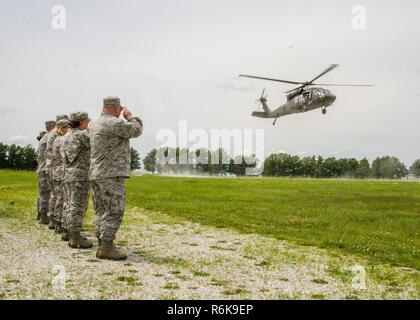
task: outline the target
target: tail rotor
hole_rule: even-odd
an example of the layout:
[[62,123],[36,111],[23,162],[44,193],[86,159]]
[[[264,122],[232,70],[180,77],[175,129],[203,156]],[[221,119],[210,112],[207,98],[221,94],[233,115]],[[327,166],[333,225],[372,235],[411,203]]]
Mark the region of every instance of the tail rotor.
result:
[[266,103],[267,101],[268,94],[265,95],[265,87],[262,91],[262,92],[261,96],[257,99],[255,100],[255,104],[257,104],[257,107],[260,108],[262,107],[263,103]]

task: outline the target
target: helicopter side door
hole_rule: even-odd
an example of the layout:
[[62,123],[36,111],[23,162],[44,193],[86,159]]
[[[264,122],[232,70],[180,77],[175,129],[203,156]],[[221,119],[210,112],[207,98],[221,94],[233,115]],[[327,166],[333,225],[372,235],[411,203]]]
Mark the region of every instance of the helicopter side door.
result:
[[291,105],[287,106],[287,111],[290,112],[297,112],[302,104],[302,96],[299,94],[294,97],[292,101],[294,103]]
[[303,99],[303,103],[305,103],[305,104],[311,100],[312,94],[311,90],[306,90],[308,91],[304,91],[302,95]]

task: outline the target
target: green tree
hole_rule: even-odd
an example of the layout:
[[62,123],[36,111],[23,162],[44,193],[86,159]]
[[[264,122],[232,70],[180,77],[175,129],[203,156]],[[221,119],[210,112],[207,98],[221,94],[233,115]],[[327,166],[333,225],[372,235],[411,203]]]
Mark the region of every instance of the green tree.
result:
[[255,168],[257,164],[258,159],[255,159],[255,155],[246,157],[239,155],[234,158],[235,159],[230,159],[229,169],[229,173],[234,174],[240,176],[242,176],[246,174],[246,169],[249,168]]
[[157,170],[157,150],[155,149],[153,149],[144,157],[143,162],[144,168],[145,170],[153,173],[154,174]]
[[131,158],[131,162],[130,167],[131,165],[131,170],[133,170],[140,169],[141,167],[140,157],[138,151],[131,147],[130,150]]
[[223,148],[218,148],[217,150],[210,152],[209,171],[210,174],[215,175],[219,175],[228,172],[230,162],[230,158],[226,152]]
[[23,165],[24,166],[20,169],[31,170],[32,170],[36,169],[37,165],[37,158],[35,149],[29,144],[23,148],[22,147]]
[[408,171],[403,163],[399,159],[395,157],[386,156],[380,158],[378,157],[373,161],[372,166],[372,173],[374,177],[379,178],[385,178],[390,179],[401,178],[407,175]]
[[1,143],[0,144],[0,168],[9,168],[8,155],[8,149],[9,149],[8,145]]
[[371,169],[369,161],[365,158],[363,158],[363,159],[359,161],[359,164],[356,170],[356,172],[355,176],[358,178],[364,179],[370,176],[371,174]]
[[199,149],[195,150],[195,154],[196,162],[194,165],[196,171],[201,174],[205,173],[209,173],[210,169],[210,159],[211,155],[209,151],[204,148]]
[[327,158],[321,162],[319,162],[319,166],[318,169],[319,173],[319,177],[327,177],[325,178],[337,176],[337,172],[339,172],[339,166],[337,161],[335,157],[329,157],[331,158]]
[[9,168],[14,169],[23,169],[25,161],[22,148],[21,147],[14,144],[13,144],[9,146],[8,151],[8,158]]
[[420,159],[417,160],[416,159],[412,165],[411,165],[410,169],[411,173],[415,175],[416,177],[420,177]]
[[359,166],[359,162],[358,160],[354,158],[349,158],[351,159],[347,159],[347,167],[345,173],[348,177],[352,177],[352,178],[356,177],[357,173],[357,170]]
[[302,170],[302,175],[306,177],[315,177],[317,174],[317,162],[315,156],[311,156],[313,157],[305,157],[300,160],[300,162]]
[[299,176],[304,174],[304,170],[301,162],[299,156],[294,156],[284,153],[280,153],[278,154],[272,154],[268,157],[266,159],[264,163],[264,170],[263,174],[267,176]]

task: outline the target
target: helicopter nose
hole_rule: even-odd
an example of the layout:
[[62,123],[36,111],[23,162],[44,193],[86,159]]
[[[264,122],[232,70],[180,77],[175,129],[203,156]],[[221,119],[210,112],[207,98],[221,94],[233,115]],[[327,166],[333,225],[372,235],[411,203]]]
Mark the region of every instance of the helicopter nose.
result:
[[334,94],[330,93],[327,95],[327,100],[330,106],[336,99],[336,96]]

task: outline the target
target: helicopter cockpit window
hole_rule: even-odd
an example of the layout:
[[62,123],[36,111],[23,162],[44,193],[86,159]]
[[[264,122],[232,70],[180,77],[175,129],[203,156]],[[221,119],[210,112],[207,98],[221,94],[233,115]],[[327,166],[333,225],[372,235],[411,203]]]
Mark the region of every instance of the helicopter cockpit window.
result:
[[311,95],[311,92],[309,91],[307,91],[303,93],[303,96],[305,100],[306,100],[310,99]]
[[320,88],[318,88],[318,92],[317,93],[319,97],[324,97],[325,93],[324,89]]

